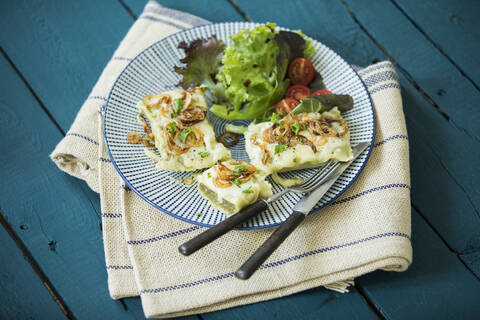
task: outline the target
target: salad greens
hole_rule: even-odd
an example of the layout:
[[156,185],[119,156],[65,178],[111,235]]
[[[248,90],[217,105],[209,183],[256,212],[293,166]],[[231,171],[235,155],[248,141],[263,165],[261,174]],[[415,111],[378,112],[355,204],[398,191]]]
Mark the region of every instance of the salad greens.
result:
[[334,107],[338,107],[338,111],[344,112],[349,110],[353,108],[353,98],[349,95],[323,94],[322,95],[310,96],[302,99],[300,104],[294,108],[293,113],[297,114],[305,112],[309,113],[312,112],[322,112],[330,110]]
[[233,42],[224,52],[222,60],[223,65],[216,77],[226,89],[226,94],[231,104],[230,108],[226,105],[214,104],[210,110],[216,115],[229,120],[252,119],[261,115],[265,105],[272,105],[281,99],[289,83],[277,80],[277,57],[279,53],[279,49],[273,38],[276,33],[274,29],[275,24],[267,23],[251,30],[245,29],[230,37]]
[[202,85],[210,86],[215,84],[216,81],[214,76],[218,71],[225,46],[222,40],[217,40],[215,34],[207,39],[200,38],[195,40],[188,44],[184,40],[177,46],[185,51],[185,57],[179,60],[188,66],[184,68],[174,66],[174,71],[183,76],[182,81],[178,84],[185,88]]
[[290,62],[296,57],[310,57],[314,52],[313,44],[300,32],[278,31],[274,29],[275,23],[268,23],[256,27],[251,30],[245,29],[229,38],[234,42],[226,48],[224,42],[212,36],[207,39],[196,39],[189,44],[182,42],[178,46],[185,51],[186,57],[179,60],[187,66],[174,68],[183,78],[179,85],[186,89],[195,86],[204,86],[207,90],[206,95],[213,103],[209,111],[222,118],[228,120],[248,120],[252,119],[263,120],[268,119],[273,111],[275,103],[282,99],[289,84],[286,74]]

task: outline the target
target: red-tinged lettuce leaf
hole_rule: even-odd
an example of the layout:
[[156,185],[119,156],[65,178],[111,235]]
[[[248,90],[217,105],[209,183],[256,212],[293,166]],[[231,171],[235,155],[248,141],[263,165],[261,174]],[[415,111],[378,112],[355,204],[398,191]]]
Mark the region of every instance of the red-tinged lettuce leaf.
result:
[[[309,59],[315,51],[311,41],[304,39],[305,35],[299,31],[294,32],[286,31],[281,31],[273,37],[279,48],[279,54],[277,57],[277,64],[278,76],[282,76],[285,77],[289,64],[296,58],[301,57]],[[318,90],[325,89],[322,76],[319,72],[315,71],[315,76],[309,86],[312,92]]]
[[277,75],[279,81],[284,79],[286,75],[289,65],[294,58],[300,57],[304,57],[304,52],[306,43],[304,38],[299,34],[295,32],[285,31],[279,31],[273,38],[277,44],[279,49],[279,53],[277,57]]
[[222,40],[218,40],[215,35],[213,35],[206,39],[203,38],[197,39],[189,43],[183,41],[177,46],[185,51],[185,57],[179,61],[184,63],[185,67],[174,66],[174,71],[181,75],[182,79],[178,85],[185,89],[193,87],[204,86],[210,87],[214,86],[216,82],[215,77],[219,69],[225,48],[225,44]]
[[312,81],[308,86],[312,92],[319,90],[323,90],[327,88],[326,87],[323,81],[323,79],[321,75],[318,71],[315,71],[314,77]]

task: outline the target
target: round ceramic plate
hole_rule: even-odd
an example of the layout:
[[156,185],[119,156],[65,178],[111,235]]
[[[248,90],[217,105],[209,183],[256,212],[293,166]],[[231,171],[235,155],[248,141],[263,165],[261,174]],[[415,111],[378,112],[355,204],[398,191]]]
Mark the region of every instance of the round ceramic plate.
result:
[[[128,64],[116,81],[109,95],[104,115],[104,133],[107,149],[113,164],[128,186],[143,199],[162,212],[190,223],[203,226],[212,226],[225,219],[226,215],[212,207],[197,191],[196,185],[187,186],[180,182],[185,177],[192,176],[192,172],[175,172],[155,169],[155,163],[144,154],[144,146],[127,144],[126,135],[132,131],[142,132],[143,128],[136,121],[137,110],[136,105],[144,96],[163,92],[174,88],[180,80],[180,76],[172,70],[175,65],[181,66],[180,60],[183,56],[183,50],[176,48],[181,41],[189,42],[195,39],[212,35],[230,44],[229,36],[245,28],[251,29],[259,24],[243,22],[234,22],[205,25],[182,31],[167,37],[147,48]],[[357,158],[335,183],[309,214],[315,213],[341,195],[350,185],[360,173],[368,159],[375,134],[375,118],[372,102],[365,86],[355,70],[337,54],[320,42],[312,40],[317,53],[311,58],[315,68],[323,77],[325,85],[331,91],[338,94],[350,94],[354,101],[354,108],[342,115],[349,125],[352,145],[362,142],[370,142],[370,148]],[[286,219],[301,196],[296,194],[288,194],[269,206],[268,210],[260,214],[240,227],[244,229],[255,229],[276,226]],[[242,141],[230,149],[235,159],[249,161],[242,136]],[[210,113],[209,118],[214,127],[217,137],[224,132],[226,121],[217,117]],[[315,169],[307,169],[288,173],[284,176],[308,177]],[[269,179],[273,186],[273,192],[278,192],[282,188]]]

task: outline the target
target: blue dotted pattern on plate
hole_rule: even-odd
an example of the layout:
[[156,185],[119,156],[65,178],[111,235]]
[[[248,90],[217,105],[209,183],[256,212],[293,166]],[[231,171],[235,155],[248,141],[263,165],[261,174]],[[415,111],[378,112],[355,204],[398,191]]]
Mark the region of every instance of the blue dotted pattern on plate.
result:
[[[224,214],[215,209],[197,192],[196,185],[188,186],[178,182],[185,177],[191,176],[193,172],[175,172],[156,169],[154,162],[144,155],[144,145],[131,145],[126,142],[126,135],[132,131],[142,132],[143,128],[136,121],[137,110],[135,105],[145,96],[173,89],[180,80],[180,76],[173,71],[173,67],[180,64],[179,59],[183,58],[183,50],[176,48],[181,41],[188,42],[201,37],[208,37],[214,34],[228,44],[232,41],[228,37],[245,28],[253,29],[258,23],[233,22],[206,25],[182,31],[159,41],[146,49],[130,62],[118,78],[109,95],[104,117],[104,134],[108,152],[116,169],[131,189],[152,205],[162,211],[177,218],[197,225],[210,226],[218,223],[226,218]],[[368,142],[372,145],[375,133],[375,119],[372,102],[365,86],[353,68],[333,51],[319,42],[309,38],[313,43],[317,52],[312,59],[313,66],[322,74],[327,88],[336,94],[350,94],[354,100],[354,108],[342,115],[349,125],[352,145],[362,142]],[[286,219],[301,196],[294,194],[288,194],[268,207],[269,209],[239,227],[245,229],[254,229],[271,227],[279,224]],[[311,213],[315,212],[327,205],[343,193],[358,175],[368,159],[371,147],[356,159],[318,203]],[[244,148],[243,136],[238,144],[230,148],[233,158],[241,160],[249,160]],[[209,113],[209,117],[217,136],[223,133],[226,121]],[[299,177],[309,177],[315,169],[306,169],[282,174],[287,177],[295,175]],[[282,189],[269,178],[273,186],[273,193],[278,192]]]

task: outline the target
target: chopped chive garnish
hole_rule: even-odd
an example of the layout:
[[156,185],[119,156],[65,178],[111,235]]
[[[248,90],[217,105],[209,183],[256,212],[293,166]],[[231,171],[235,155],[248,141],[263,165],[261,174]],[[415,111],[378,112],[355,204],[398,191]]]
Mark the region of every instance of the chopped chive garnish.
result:
[[171,117],[175,117],[181,109],[183,106],[185,102],[181,99],[176,99],[175,102],[175,104],[173,108],[172,114],[173,116]]
[[275,145],[275,154],[277,154],[285,151],[286,150],[288,145],[286,144],[279,144]]
[[299,132],[300,128],[300,127],[298,123],[293,123],[295,124],[290,125],[291,130],[296,134]]
[[175,132],[177,128],[176,123],[174,122],[170,122],[169,124],[169,128],[167,128],[167,131],[171,134],[175,133]]
[[249,187],[248,188],[243,190],[242,192],[248,194],[255,192],[253,191],[251,186]]
[[230,181],[235,185],[240,188],[241,187],[241,183],[239,179],[237,178],[235,178]]
[[246,167],[243,165],[235,165],[234,170],[234,175],[239,175],[239,174],[247,171]]
[[271,117],[270,121],[274,123],[274,124],[278,124],[279,122],[279,117],[277,113],[273,113],[271,116]]
[[187,137],[192,131],[192,129],[190,128],[186,129],[183,129],[178,136],[179,139],[184,143],[185,143]]

